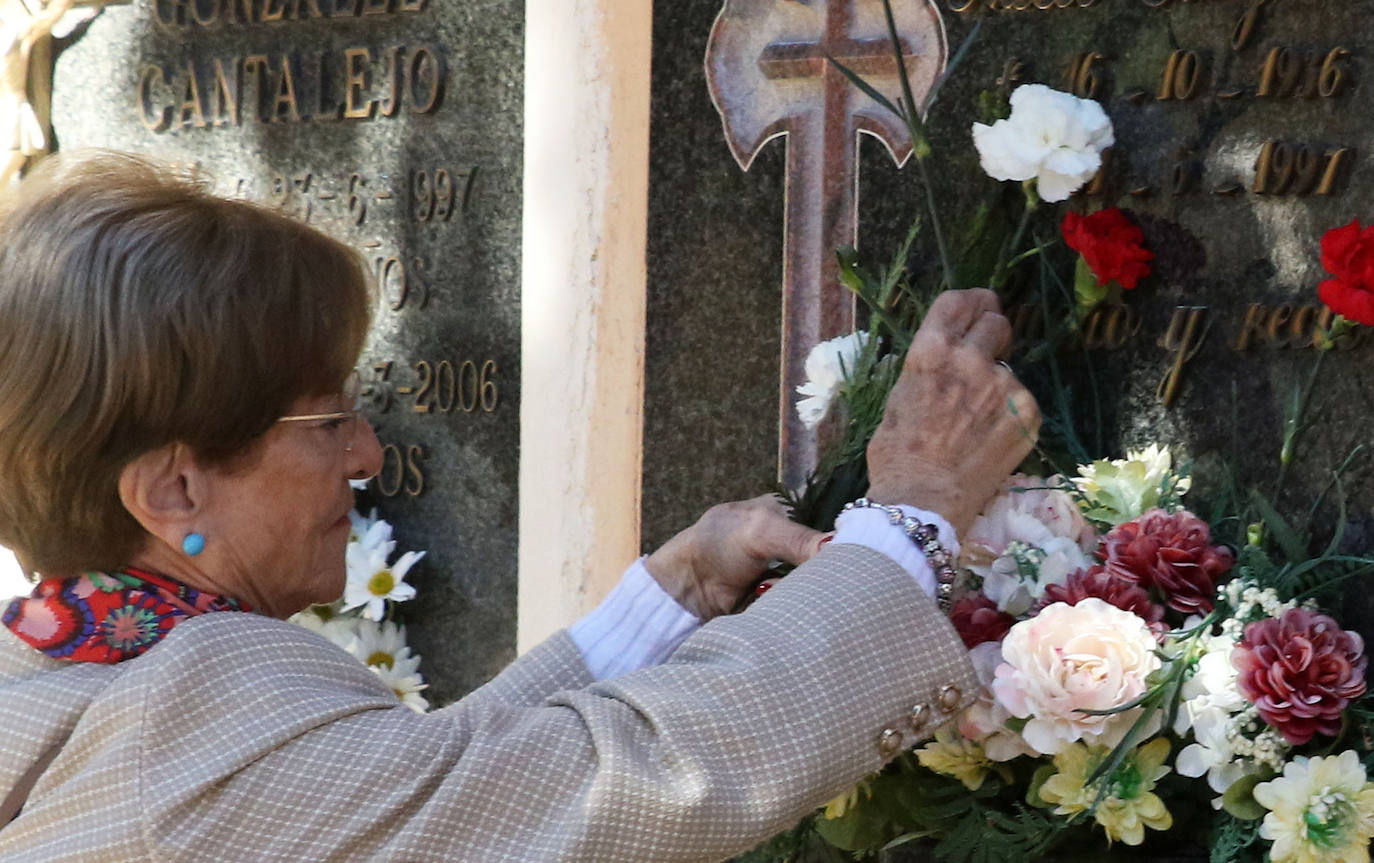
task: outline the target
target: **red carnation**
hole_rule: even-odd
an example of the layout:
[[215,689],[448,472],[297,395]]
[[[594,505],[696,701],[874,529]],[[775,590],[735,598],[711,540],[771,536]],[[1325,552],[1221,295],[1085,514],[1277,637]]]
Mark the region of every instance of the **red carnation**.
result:
[[1232,654],[1232,663],[1239,671],[1238,684],[1245,697],[1255,704],[1262,718],[1280,732],[1290,745],[1305,745],[1317,732],[1333,737],[1340,731],[1342,710],[1366,692],[1365,674],[1367,659],[1363,653],[1363,640],[1357,633],[1345,631],[1330,617],[1301,608],[1292,608],[1277,619],[1268,619],[1250,624]]
[[1066,214],[1060,228],[1068,246],[1081,255],[1097,279],[1100,287],[1115,281],[1127,290],[1134,289],[1140,280],[1152,271],[1148,263],[1155,255],[1143,247],[1143,231],[1118,208],[1112,207],[1084,216],[1071,211]]
[[1362,230],[1357,219],[1347,225],[1329,230],[1321,237],[1322,264],[1334,278],[1321,282],[1318,289],[1321,300],[1336,313],[1359,324],[1374,325],[1374,224]]
[[1014,617],[998,610],[995,603],[982,593],[976,593],[958,600],[953,606],[950,612],[951,621],[966,646],[971,649],[979,644],[987,642],[1000,642],[1016,621]]
[[1079,570],[1069,575],[1064,585],[1049,584],[1045,590],[1045,604],[1060,602],[1075,605],[1084,599],[1091,597],[1099,598],[1111,605],[1140,617],[1158,634],[1163,634],[1164,608],[1152,601],[1147,591],[1132,579],[1117,577],[1102,566],[1095,566],[1088,570]]
[[1107,571],[1115,577],[1138,583],[1143,587],[1160,589],[1169,607],[1185,614],[1211,612],[1217,583],[1232,567],[1235,557],[1228,547],[1211,544],[1210,529],[1206,523],[1187,511],[1168,513],[1161,509],[1153,509],[1135,520],[1121,524],[1107,534],[1100,549]]

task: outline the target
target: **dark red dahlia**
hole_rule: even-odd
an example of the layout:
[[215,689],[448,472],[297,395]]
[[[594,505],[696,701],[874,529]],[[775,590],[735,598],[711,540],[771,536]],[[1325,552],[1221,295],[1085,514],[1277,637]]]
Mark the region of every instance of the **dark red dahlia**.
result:
[[1075,605],[1084,599],[1091,597],[1100,598],[1109,604],[1138,616],[1160,634],[1163,630],[1164,608],[1151,601],[1148,591],[1132,580],[1115,576],[1102,566],[1095,566],[1088,570],[1079,570],[1069,575],[1064,585],[1047,585],[1045,592],[1045,604],[1060,602]]
[[1349,703],[1366,692],[1365,672],[1367,662],[1360,634],[1345,631],[1330,617],[1301,608],[1293,608],[1277,619],[1268,619],[1250,624],[1232,654],[1232,663],[1239,671],[1238,684],[1245,697],[1255,704],[1262,719],[1278,730],[1291,745],[1307,744],[1316,732],[1333,737],[1340,731],[1342,713]]
[[1160,590],[1168,607],[1187,614],[1209,612],[1213,609],[1216,584],[1234,565],[1234,554],[1227,546],[1212,544],[1209,526],[1188,511],[1170,513],[1155,508],[1135,520],[1118,525],[1104,537],[1100,550],[1106,570],[1115,577]]
[[987,642],[1000,642],[1016,621],[1014,617],[997,609],[996,604],[982,593],[975,593],[958,600],[953,606],[950,612],[951,620],[961,638],[967,647],[971,649],[979,644]]

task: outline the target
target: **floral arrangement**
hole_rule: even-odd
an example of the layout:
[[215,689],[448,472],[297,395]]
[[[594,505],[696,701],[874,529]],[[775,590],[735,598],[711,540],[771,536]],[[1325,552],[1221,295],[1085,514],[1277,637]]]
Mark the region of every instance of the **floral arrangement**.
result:
[[378,517],[375,508],[366,517],[354,510],[350,515],[352,525],[346,551],[346,584],[343,598],[331,604],[314,606],[293,616],[290,620],[320,634],[355,656],[382,679],[405,705],[419,712],[428,711],[429,703],[421,694],[428,686],[419,672],[420,657],[413,654],[407,645],[405,627],[394,619],[397,604],[415,598],[416,589],[404,581],[411,567],[426,555],[424,551],[407,551],[390,563],[396,546],[391,525]]
[[[1338,618],[1345,587],[1374,571],[1374,558],[1343,552],[1342,464],[1304,522],[1289,520],[1260,490],[1200,489],[1164,440],[1116,456],[1090,452],[1078,435],[1054,349],[1019,360],[1017,371],[1049,390],[1040,447],[966,532],[961,553],[959,594],[949,614],[983,685],[978,700],[929,740],[824,807],[814,817],[742,858],[751,861],[868,860],[907,843],[927,841],[941,860],[972,863],[1041,858],[1061,848],[1112,850],[1158,841],[1204,848],[1213,862],[1340,863],[1367,861],[1374,823],[1374,703],[1367,690],[1365,643]],[[1153,256],[1131,215],[1117,208],[1063,214],[1053,235],[1030,227],[1043,205],[1067,200],[1095,175],[1115,137],[1100,105],[1039,85],[1024,85],[1010,94],[1010,116],[972,126],[981,169],[994,180],[1020,182],[1022,212],[982,271],[960,279],[935,228],[944,279],[913,285],[905,266],[918,230],[914,228],[885,272],[864,268],[851,248],[839,251],[844,282],[870,309],[868,330],[822,344],[812,353],[798,411],[809,426],[830,418],[838,433],[805,488],[791,496],[797,519],[828,530],[844,501],[862,495],[868,483],[863,454],[924,308],[939,290],[990,284],[1007,296],[1010,273],[1023,266],[1041,277],[1019,281],[1055,322],[1047,338],[1072,334],[1090,311],[1148,283]],[[1336,315],[1321,348],[1357,324],[1374,325],[1374,230],[1353,222],[1322,237],[1322,262],[1332,276],[1318,292]],[[922,120],[929,105],[889,102],[850,71],[841,71],[907,122],[918,159],[933,158]],[[1284,428],[1277,486],[1293,460],[1316,369],[1305,387],[1298,386]],[[1336,530],[1315,544],[1313,525],[1324,501],[1341,507]],[[1210,495],[1207,519],[1187,504],[1198,494]]]

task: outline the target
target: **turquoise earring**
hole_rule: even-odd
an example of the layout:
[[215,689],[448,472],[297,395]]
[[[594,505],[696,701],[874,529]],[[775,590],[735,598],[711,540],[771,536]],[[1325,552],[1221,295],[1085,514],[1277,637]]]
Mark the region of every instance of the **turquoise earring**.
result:
[[205,548],[205,537],[201,534],[196,532],[192,532],[185,537],[182,543],[182,549],[185,554],[191,557],[199,556]]

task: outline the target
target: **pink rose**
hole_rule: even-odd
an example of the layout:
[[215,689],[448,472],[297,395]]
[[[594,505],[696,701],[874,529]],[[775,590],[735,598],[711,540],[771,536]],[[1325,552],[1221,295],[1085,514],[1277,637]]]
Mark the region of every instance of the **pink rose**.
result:
[[1144,620],[1092,596],[1072,606],[1056,602],[1034,617],[1014,625],[1002,643],[1003,662],[996,670],[991,690],[1013,716],[1029,719],[1022,733],[1027,744],[1041,754],[1057,754],[1079,739],[1091,745],[1116,746],[1139,715],[1139,708],[1109,715],[1087,714],[1081,710],[1108,710],[1125,704],[1146,692],[1146,678],[1160,667],[1155,636]]
[[958,717],[957,726],[960,735],[969,740],[980,743],[988,759],[995,762],[1009,761],[1022,755],[1035,755],[1020,735],[1005,725],[1012,715],[996,700],[989,688],[994,679],[995,671],[1002,661],[1000,645],[995,642],[985,642],[970,650],[970,658],[982,687],[979,698]]

